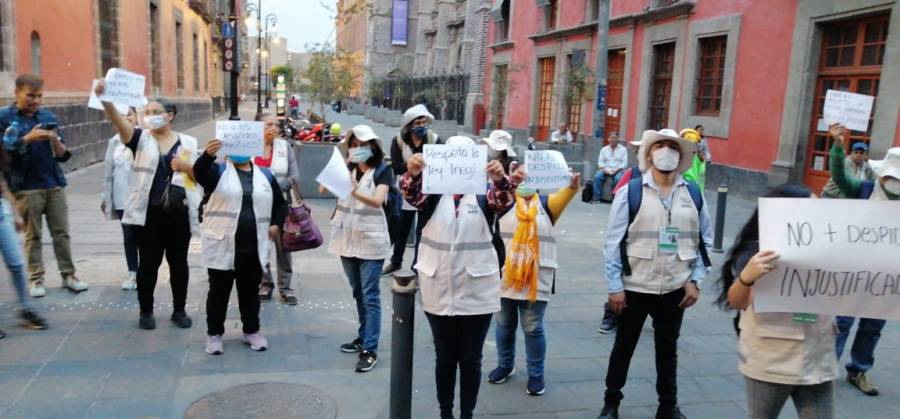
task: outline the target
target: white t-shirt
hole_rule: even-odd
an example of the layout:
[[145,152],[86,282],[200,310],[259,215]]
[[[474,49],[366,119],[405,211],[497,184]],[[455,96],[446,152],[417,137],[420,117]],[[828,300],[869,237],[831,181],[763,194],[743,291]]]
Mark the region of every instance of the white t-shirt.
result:
[[550,142],[553,143],[558,143],[562,142],[567,143],[572,143],[574,140],[572,135],[570,131],[568,131],[563,135],[559,130],[552,132]]
[[608,169],[625,170],[628,166],[628,153],[625,147],[619,144],[614,150],[610,145],[606,145],[601,150],[598,159],[598,168],[601,169],[607,168]]

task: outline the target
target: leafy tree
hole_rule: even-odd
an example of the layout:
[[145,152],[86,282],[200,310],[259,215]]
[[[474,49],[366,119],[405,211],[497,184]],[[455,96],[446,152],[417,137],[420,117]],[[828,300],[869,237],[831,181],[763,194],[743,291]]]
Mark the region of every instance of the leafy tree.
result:
[[276,66],[271,69],[271,77],[273,85],[272,87],[276,87],[278,78],[279,74],[280,75],[284,76],[285,83],[288,91],[293,91],[294,86],[294,69],[290,66],[284,65],[282,66]]
[[356,90],[363,75],[363,71],[359,54],[346,53],[332,49],[330,45],[326,44],[320,49],[313,52],[308,66],[301,76],[306,79],[306,83],[301,89],[312,103],[318,103],[323,117],[326,110],[325,105],[335,100],[342,100],[354,95]]

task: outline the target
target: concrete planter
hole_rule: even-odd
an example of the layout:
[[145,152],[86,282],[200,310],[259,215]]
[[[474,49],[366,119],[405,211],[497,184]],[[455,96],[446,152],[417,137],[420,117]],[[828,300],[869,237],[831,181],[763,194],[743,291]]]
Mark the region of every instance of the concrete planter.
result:
[[368,105],[370,106],[366,106],[366,108],[364,112],[364,117],[369,120],[374,120],[374,117],[376,112],[378,108],[377,107],[373,105]]
[[335,144],[333,143],[298,143],[294,150],[298,165],[300,169],[300,192],[304,198],[334,198],[330,193],[320,194],[318,190],[319,185],[315,179],[331,158]]
[[379,107],[380,108],[377,108],[371,120],[378,123],[384,123],[385,121],[386,114],[388,111],[387,109]]
[[389,127],[400,127],[402,123],[402,114],[400,111],[392,110],[386,110],[384,124]]

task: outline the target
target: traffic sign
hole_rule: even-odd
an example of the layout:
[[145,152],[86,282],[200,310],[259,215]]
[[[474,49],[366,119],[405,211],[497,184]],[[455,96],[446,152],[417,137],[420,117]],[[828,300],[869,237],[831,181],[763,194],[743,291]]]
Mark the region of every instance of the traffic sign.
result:
[[223,24],[222,29],[222,37],[226,39],[233,39],[234,37],[234,29],[231,24],[230,22]]

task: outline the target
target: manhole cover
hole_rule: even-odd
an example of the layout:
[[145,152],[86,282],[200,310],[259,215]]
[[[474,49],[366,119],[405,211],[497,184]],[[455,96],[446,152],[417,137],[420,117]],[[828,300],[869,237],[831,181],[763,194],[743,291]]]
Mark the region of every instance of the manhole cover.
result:
[[193,403],[185,413],[185,419],[228,418],[272,418],[317,419],[336,419],[337,409],[333,399],[316,388],[304,385],[287,383],[256,383],[235,386],[207,395]]

